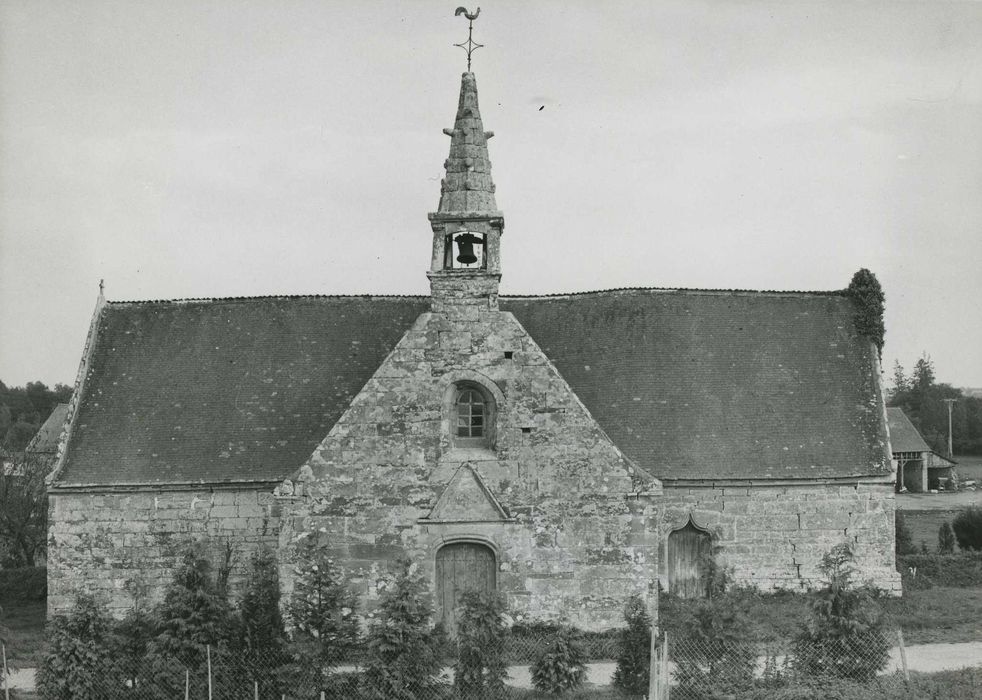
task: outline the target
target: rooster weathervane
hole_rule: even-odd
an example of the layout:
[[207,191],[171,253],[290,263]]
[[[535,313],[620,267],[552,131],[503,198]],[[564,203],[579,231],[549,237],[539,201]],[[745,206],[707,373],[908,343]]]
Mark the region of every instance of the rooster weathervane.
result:
[[485,46],[473,41],[472,37],[473,25],[473,21],[478,18],[480,11],[480,6],[474,13],[470,13],[465,7],[461,6],[455,10],[455,16],[463,15],[469,20],[468,33],[468,38],[466,42],[453,45],[464,49],[467,53],[467,71],[471,72],[471,56],[474,50]]

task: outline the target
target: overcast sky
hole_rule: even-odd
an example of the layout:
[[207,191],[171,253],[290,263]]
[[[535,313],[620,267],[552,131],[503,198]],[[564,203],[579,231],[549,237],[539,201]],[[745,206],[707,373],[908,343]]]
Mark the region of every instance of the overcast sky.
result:
[[[861,266],[875,271],[887,293],[885,368],[931,354],[940,379],[963,387],[982,384],[982,2],[484,2],[474,38],[488,46],[473,54],[485,128],[497,132],[490,146],[499,207],[505,212],[502,293],[550,293],[630,286],[826,290],[843,288]],[[102,277],[110,300],[302,294],[426,294],[431,232],[425,214],[436,208],[442,169],[466,55],[452,44],[466,38],[466,20],[453,16],[454,2],[331,2],[327,0],[56,1],[0,0],[0,378],[8,384],[73,382]]]

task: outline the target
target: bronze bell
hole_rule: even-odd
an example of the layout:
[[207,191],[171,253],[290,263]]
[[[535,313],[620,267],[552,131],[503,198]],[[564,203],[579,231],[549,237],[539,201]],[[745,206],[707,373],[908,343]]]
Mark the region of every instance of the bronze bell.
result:
[[456,260],[465,265],[469,265],[477,262],[477,258],[474,252],[473,244],[481,244],[483,239],[468,232],[454,238],[458,246],[459,253]]

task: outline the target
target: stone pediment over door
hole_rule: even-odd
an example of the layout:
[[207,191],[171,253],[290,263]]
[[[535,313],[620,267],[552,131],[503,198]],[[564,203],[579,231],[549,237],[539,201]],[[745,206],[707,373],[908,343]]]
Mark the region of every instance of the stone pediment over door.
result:
[[429,515],[419,522],[496,522],[511,521],[510,517],[481,478],[472,465],[464,463],[455,473],[446,486]]

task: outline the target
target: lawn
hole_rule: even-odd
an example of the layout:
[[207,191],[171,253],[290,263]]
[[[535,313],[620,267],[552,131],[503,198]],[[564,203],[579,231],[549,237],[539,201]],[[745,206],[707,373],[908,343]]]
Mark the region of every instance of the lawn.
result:
[[4,639],[8,663],[14,667],[29,667],[36,666],[40,659],[46,613],[46,602],[20,600],[0,603],[0,634]]
[[941,525],[946,521],[950,523],[958,513],[958,509],[952,510],[903,510],[904,522],[911,534],[911,539],[915,547],[920,548],[923,542],[931,553],[938,553],[938,532]]
[[982,456],[974,455],[968,456],[956,456],[952,459],[958,463],[956,470],[961,481],[974,480],[982,484]]

